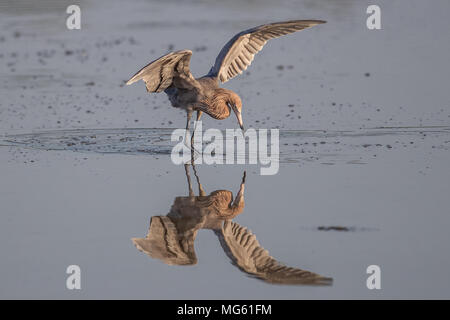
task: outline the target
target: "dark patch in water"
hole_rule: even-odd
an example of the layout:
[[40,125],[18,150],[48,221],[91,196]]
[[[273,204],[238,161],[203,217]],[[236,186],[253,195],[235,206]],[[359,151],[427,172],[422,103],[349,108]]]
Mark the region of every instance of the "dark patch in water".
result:
[[346,232],[351,231],[355,231],[355,227],[336,226],[319,226],[317,229],[317,230],[322,231],[344,231]]

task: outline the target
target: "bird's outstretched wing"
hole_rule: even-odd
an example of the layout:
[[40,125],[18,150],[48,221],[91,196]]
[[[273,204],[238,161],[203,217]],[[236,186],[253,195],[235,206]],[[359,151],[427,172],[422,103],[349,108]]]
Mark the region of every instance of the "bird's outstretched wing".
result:
[[194,247],[194,236],[191,234],[180,234],[172,220],[166,216],[153,216],[151,219],[150,225],[147,236],[144,238],[132,238],[132,240],[138,250],[143,252],[150,256],[150,257],[159,259],[169,265],[193,265],[197,263],[197,260]]
[[141,80],[145,81],[147,90],[149,92],[160,92],[171,86],[190,89],[198,84],[190,72],[189,63],[193,52],[189,50],[182,50],[180,51],[172,52],[157,59],[147,65],[134,75],[126,84],[129,85],[137,81]]
[[242,73],[251,63],[256,53],[260,51],[268,40],[292,33],[298,31],[320,24],[325,23],[325,21],[317,20],[293,20],[262,25],[254,28],[243,31],[235,35],[222,49],[217,57],[214,65],[207,76],[217,77],[223,83]]
[[244,272],[267,282],[277,284],[293,284],[316,285],[331,285],[332,279],[320,275],[312,272],[296,268],[285,266],[269,255],[268,251],[261,247],[254,234],[246,228],[229,220],[225,221],[221,232],[216,231],[222,246],[227,254],[235,265]]

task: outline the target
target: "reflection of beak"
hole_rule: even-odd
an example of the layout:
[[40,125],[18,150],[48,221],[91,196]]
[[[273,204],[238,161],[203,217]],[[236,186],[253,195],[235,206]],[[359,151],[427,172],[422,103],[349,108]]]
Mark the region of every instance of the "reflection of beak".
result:
[[240,128],[244,131],[243,120],[242,121],[242,116],[241,111],[240,113],[234,105],[232,108],[234,112],[236,115]]

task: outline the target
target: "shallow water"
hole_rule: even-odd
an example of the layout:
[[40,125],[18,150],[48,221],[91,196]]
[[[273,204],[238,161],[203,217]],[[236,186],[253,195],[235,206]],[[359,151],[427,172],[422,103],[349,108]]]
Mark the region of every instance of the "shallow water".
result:
[[[301,163],[307,161],[317,161],[323,164],[334,164],[338,162],[355,163],[361,163],[393,149],[418,149],[431,144],[435,148],[448,151],[450,147],[450,127],[441,126],[437,127],[373,128],[352,131],[302,130],[280,130],[279,135],[279,163]],[[94,153],[107,154],[112,153],[123,154],[170,155],[178,141],[172,141],[171,136],[175,129],[163,128],[130,128],[126,129],[85,129],[49,131],[29,134],[8,135],[0,139],[0,145],[45,150],[62,150],[86,153]],[[236,157],[244,159],[245,163],[249,163],[249,159],[253,154],[249,146],[249,139],[246,139],[244,154],[238,153]],[[231,139],[227,138],[225,131],[222,131],[223,160],[226,156],[225,149],[226,144],[237,144]],[[210,142],[203,142],[201,152]],[[269,133],[268,142],[271,142]]]
[[[220,2],[130,1],[125,8],[121,1],[80,2],[84,19],[81,31],[65,30],[65,3],[47,0],[34,7],[26,1],[8,1],[0,4],[0,230],[0,298],[134,298],[143,299],[186,298],[286,299],[315,298],[450,298],[449,256],[450,130],[448,39],[449,20],[444,17],[449,8],[448,1],[434,1],[432,7],[420,1],[382,1],[383,30],[369,32],[365,27],[365,10],[368,4],[363,1],[309,1],[259,2],[256,10],[253,2]],[[165,95],[148,95],[142,85],[124,87],[122,82],[147,62],[171,48],[194,50],[191,67],[196,76],[208,70],[220,47],[237,31],[266,22],[294,18],[326,19],[329,23],[268,44],[245,74],[225,85],[243,96],[246,128],[280,128],[280,169],[275,176],[260,176],[260,165],[198,165],[189,171],[193,191],[198,195],[198,180],[207,195],[217,190],[229,190],[236,197],[245,171],[245,209],[233,219],[233,230],[241,230],[241,245],[253,239],[278,263],[325,277],[324,285],[298,280],[295,285],[278,284],[265,272],[252,270],[252,261],[238,258],[245,254],[231,248],[233,242],[207,218],[189,217],[185,226],[189,246],[169,246],[169,250],[141,252],[131,239],[147,237],[151,219],[165,221],[166,239],[183,225],[168,221],[176,201],[190,196],[185,168],[170,162],[172,129],[184,126],[184,114],[168,106]],[[82,290],[66,290],[66,267],[72,264],[81,266]],[[381,290],[366,289],[366,268],[373,263],[381,267]],[[219,122],[204,118],[204,128],[236,128],[234,118]],[[190,256],[195,252],[195,265],[173,265],[177,254]],[[165,242],[154,233],[157,245]]]
[[[352,144],[343,143],[341,153],[315,153],[318,159],[296,157],[294,163],[282,163],[278,175],[261,177],[257,165],[238,165],[197,166],[196,171],[206,194],[218,189],[231,190],[236,196],[244,169],[247,173],[244,211],[232,221],[252,230],[260,244],[278,261],[292,267],[310,271],[334,279],[328,286],[321,288],[275,285],[249,277],[231,264],[215,234],[210,230],[200,229],[194,244],[198,263],[192,266],[169,266],[136,250],[131,239],[146,236],[151,216],[164,216],[168,214],[175,198],[188,195],[188,185],[183,167],[172,165],[168,155],[129,152],[134,145],[116,138],[117,147],[130,155],[104,152],[101,146],[94,150],[57,150],[62,138],[88,136],[92,131],[56,132],[8,137],[9,144],[14,140],[14,146],[2,147],[2,182],[0,192],[2,198],[1,251],[7,259],[3,260],[2,293],[3,297],[126,298],[316,298],[443,297],[447,295],[449,282],[446,274],[450,263],[446,250],[449,241],[448,226],[448,191],[450,187],[448,142],[450,137],[443,129],[433,133],[383,134],[374,137],[384,139],[383,147],[362,147],[369,135],[351,136]],[[78,294],[64,289],[65,266],[78,263],[83,271],[83,288]],[[376,293],[367,289],[365,268],[372,263],[382,267],[382,290]],[[100,142],[103,136],[116,134],[135,137],[133,130],[94,131]],[[304,133],[296,140],[302,144],[318,134]],[[350,154],[358,161],[336,161]],[[334,140],[345,141],[345,137],[330,133]],[[193,188],[198,196],[196,182],[191,171]],[[151,130],[139,130],[140,134],[150,134]],[[384,146],[387,142],[395,146],[391,149]],[[396,145],[393,140],[405,140]]]

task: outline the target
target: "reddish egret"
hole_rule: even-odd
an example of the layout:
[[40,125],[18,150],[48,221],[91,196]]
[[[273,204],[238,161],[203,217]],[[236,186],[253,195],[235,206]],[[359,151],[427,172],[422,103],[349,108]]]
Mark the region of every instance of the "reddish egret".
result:
[[145,80],[147,92],[166,92],[173,107],[184,109],[187,113],[187,120],[186,129],[189,130],[189,124],[193,112],[197,110],[197,122],[201,117],[203,112],[218,120],[227,119],[230,115],[232,110],[235,114],[242,130],[244,129],[242,117],[242,103],[240,97],[233,91],[219,87],[219,82],[224,83],[241,73],[250,65],[256,53],[260,51],[268,40],[308,28],[326,22],[319,20],[293,20],[262,25],[238,33],[223,47],[216,59],[215,63],[207,75],[196,79],[191,73],[189,65],[192,51],[188,50],[183,50],[169,53],[153,61],[143,68],[128,81],[127,86],[139,80]]

